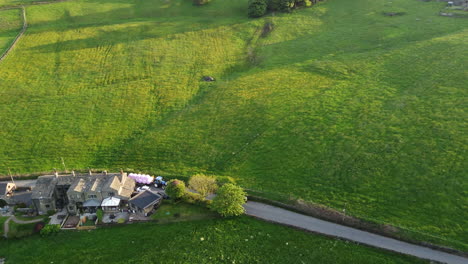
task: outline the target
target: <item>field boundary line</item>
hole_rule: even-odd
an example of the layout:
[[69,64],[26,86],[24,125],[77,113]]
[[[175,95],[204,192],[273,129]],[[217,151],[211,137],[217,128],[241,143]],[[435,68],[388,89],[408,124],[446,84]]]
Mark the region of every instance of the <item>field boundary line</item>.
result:
[[10,45],[4,52],[0,57],[0,64],[7,56],[14,48],[18,42],[19,40],[24,34],[27,29],[28,25],[27,23],[26,10],[24,6],[21,6],[22,14],[23,25],[22,28],[20,32],[13,41]]

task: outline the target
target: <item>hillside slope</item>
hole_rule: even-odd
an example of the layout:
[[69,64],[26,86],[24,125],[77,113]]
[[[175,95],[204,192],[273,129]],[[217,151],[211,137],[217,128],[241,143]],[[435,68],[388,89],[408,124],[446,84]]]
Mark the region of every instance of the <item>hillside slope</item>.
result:
[[[467,198],[466,149],[466,99],[467,20],[436,16],[442,3],[401,0],[390,1],[378,0],[333,0],[293,14],[272,16],[254,20],[246,18],[246,1],[218,0],[207,6],[195,7],[185,0],[117,1],[83,0],[27,8],[30,28],[10,56],[0,64],[0,161],[0,173],[6,173],[9,166],[16,174],[62,168],[61,157],[69,168],[132,168],[160,173],[189,175],[196,172],[230,175],[240,180],[242,185],[274,195],[286,195],[324,204],[362,218],[395,225],[419,234],[425,239],[464,249],[468,248]],[[266,37],[260,37],[265,22],[273,22],[276,28]],[[214,84],[201,81],[203,75],[213,75],[217,80]],[[403,12],[401,16],[385,16],[385,12]]]

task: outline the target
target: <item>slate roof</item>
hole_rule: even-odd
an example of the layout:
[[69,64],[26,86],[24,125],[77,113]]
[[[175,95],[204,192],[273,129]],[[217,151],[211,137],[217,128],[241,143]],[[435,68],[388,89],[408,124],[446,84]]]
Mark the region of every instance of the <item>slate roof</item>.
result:
[[[92,175],[84,174],[72,176],[73,175],[62,175],[57,177],[53,176],[43,176],[39,177],[33,190],[32,199],[52,198],[54,191],[55,185],[70,185],[69,191],[84,192],[92,191],[95,192],[100,192],[104,189],[112,189],[122,198],[129,198],[135,185],[134,180],[127,177],[122,177],[119,172],[112,174],[94,174]],[[120,179],[125,179],[122,184]]]
[[14,201],[16,203],[23,203],[27,205],[29,207],[32,203],[31,196],[32,198],[32,192],[28,191],[24,192],[15,192],[13,196],[10,199]]
[[88,200],[83,203],[83,206],[86,207],[96,207],[101,205],[101,202],[100,201],[95,199],[90,199],[92,200]]
[[34,187],[32,195],[32,199],[51,198],[52,198],[54,190],[57,180],[54,176],[42,176],[37,179],[35,187]]
[[151,191],[147,190],[143,192],[130,199],[129,202],[139,208],[144,209],[155,204],[157,202],[162,198],[159,194],[154,193]]
[[7,187],[8,183],[0,183],[0,195],[5,195],[7,191]]

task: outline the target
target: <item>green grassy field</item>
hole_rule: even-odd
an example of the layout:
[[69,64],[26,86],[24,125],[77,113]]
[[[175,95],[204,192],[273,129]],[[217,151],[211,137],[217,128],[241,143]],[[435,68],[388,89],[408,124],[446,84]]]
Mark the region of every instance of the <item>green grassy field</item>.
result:
[[18,224],[10,220],[9,225],[8,239],[15,238],[20,238],[29,236],[32,234],[33,234],[36,223],[26,224]]
[[[353,243],[335,240],[305,233],[288,228],[258,221],[246,217],[234,220],[213,220],[177,223],[164,225],[150,223],[146,224],[136,224],[79,232],[62,232],[55,236],[43,238],[37,235],[19,240],[5,241],[0,241],[0,256],[6,258],[7,263],[80,263],[87,262],[120,263],[284,263],[284,259],[299,263],[425,263],[414,258],[399,255],[357,245]],[[80,252],[80,254],[70,254],[70,252]]]
[[[61,157],[69,168],[131,168],[163,174],[188,175],[199,172],[234,176],[243,186],[269,193],[273,198],[280,194],[323,204],[362,218],[399,227],[413,237],[468,250],[468,207],[466,161],[466,72],[468,20],[437,16],[444,3],[410,0],[331,0],[307,10],[253,20],[246,18],[246,0],[216,0],[204,7],[195,7],[186,0],[115,1],[95,0],[80,0],[26,8],[30,27],[15,49],[0,65],[0,161],[0,173],[6,174],[9,167],[17,174],[62,168]],[[276,25],[268,37],[260,37],[263,24],[269,21]],[[211,75],[218,80],[213,83],[201,82],[203,75]],[[404,12],[403,16],[385,17],[384,12]]]
[[218,214],[210,210],[205,207],[198,205],[194,205],[181,202],[175,203],[171,203],[165,201],[157,210],[151,217],[153,220],[157,220],[158,223],[163,223],[185,221],[219,218]]
[[8,48],[14,39],[20,31],[22,26],[21,13],[20,9],[15,9],[11,10],[6,10],[0,11],[0,55],[2,55],[4,51]]

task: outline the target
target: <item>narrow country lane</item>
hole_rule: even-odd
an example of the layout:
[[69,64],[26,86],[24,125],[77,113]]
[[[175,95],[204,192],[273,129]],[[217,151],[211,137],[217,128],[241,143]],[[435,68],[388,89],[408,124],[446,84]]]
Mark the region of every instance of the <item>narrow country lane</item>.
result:
[[348,240],[404,254],[415,256],[424,259],[453,264],[468,264],[468,259],[463,257],[408,243],[378,235],[330,222],[325,221],[312,217],[300,214],[276,207],[256,202],[249,201],[244,206],[246,210],[246,214],[252,216],[269,221],[296,227],[306,230]]

